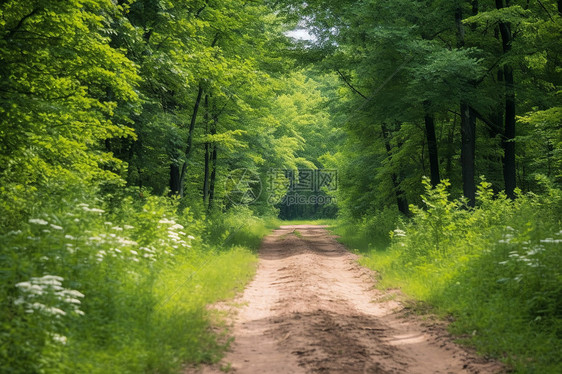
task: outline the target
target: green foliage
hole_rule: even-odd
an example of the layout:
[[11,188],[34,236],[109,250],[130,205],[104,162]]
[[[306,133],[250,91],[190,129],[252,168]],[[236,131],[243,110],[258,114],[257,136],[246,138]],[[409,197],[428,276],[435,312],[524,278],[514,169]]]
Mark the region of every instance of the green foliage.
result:
[[60,201],[56,210],[46,211],[30,220],[17,231],[2,234],[1,266],[3,270],[0,284],[2,328],[0,351],[3,367],[17,373],[44,372],[175,372],[186,362],[215,361],[225,347],[208,330],[210,316],[206,304],[230,297],[246,283],[253,274],[256,257],[252,252],[274,223],[253,217],[248,209],[230,212],[227,216],[206,222],[196,219],[186,210],[181,215],[177,214],[177,200],[152,196],[140,200],[135,191],[129,196],[123,196],[119,205],[103,203],[80,203],[76,201]]
[[[1,184],[0,225],[15,227],[18,221],[29,216],[30,208],[45,201],[47,196],[59,198],[84,185],[101,182],[119,185],[118,175],[125,166],[109,152],[103,149],[103,142],[111,138],[132,136],[128,115],[133,111],[139,99],[135,88],[139,78],[134,66],[121,51],[110,46],[107,25],[120,17],[121,8],[110,1],[96,1],[79,0],[64,2],[38,1],[25,2],[13,1],[4,2],[0,8],[2,19],[0,23],[0,52],[2,56],[0,99],[1,128],[0,133],[0,176]],[[123,105],[130,109],[127,115],[121,111]]]
[[450,326],[456,333],[468,335],[467,341],[482,351],[504,360],[521,372],[557,372],[562,366],[558,353],[562,346],[562,327],[561,270],[562,218],[561,214],[562,192],[543,182],[543,188],[547,191],[544,195],[520,194],[514,202],[503,195],[494,195],[490,183],[483,181],[478,188],[478,203],[475,209],[468,209],[462,200],[450,200],[446,182],[433,189],[426,180],[426,193],[423,198],[426,209],[413,208],[413,219],[391,233],[392,243],[387,252],[372,251],[361,261],[381,273],[381,286],[400,286],[407,294],[436,306],[439,312],[452,315],[455,322]]

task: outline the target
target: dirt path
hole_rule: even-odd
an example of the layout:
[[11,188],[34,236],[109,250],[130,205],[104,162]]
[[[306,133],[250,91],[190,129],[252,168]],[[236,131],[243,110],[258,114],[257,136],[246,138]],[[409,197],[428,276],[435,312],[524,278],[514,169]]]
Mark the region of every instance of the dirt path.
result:
[[393,301],[390,293],[373,289],[372,273],[356,264],[356,256],[348,252],[321,226],[283,226],[265,239],[260,250],[260,263],[255,279],[251,282],[237,303],[242,306],[234,322],[233,333],[235,340],[221,364],[187,372],[208,373],[221,373],[227,368],[237,373],[375,373],[502,373],[501,366],[476,357],[453,343],[441,325],[421,320],[407,314],[398,302]]

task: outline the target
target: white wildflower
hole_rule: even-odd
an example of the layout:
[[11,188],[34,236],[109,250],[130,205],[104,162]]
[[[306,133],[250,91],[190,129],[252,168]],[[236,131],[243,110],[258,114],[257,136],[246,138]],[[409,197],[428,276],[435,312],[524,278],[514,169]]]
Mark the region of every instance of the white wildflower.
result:
[[67,337],[65,336],[60,335],[56,334],[53,334],[52,337],[54,342],[59,343],[65,345],[67,342]]
[[55,307],[50,307],[52,308],[45,308],[44,311],[48,314],[50,314],[56,317],[65,316],[66,314],[66,312],[60,309]]
[[74,297],[84,297],[84,294],[76,290],[65,290],[64,293],[66,295]]
[[138,252],[134,250],[130,250],[130,253],[134,255],[138,255]]
[[394,236],[399,237],[405,237],[406,235],[405,231],[400,229],[395,229],[394,232]]
[[67,234],[65,235],[65,239],[72,240],[76,240],[76,238],[74,236]]
[[188,235],[187,238],[193,240],[195,239],[195,237],[191,235]]
[[138,245],[138,243],[134,241],[127,239],[119,237],[118,239],[117,237],[117,241],[121,244],[125,246],[134,246]]
[[63,230],[63,227],[53,224],[50,224],[50,226],[52,229],[59,230]]
[[29,219],[29,223],[40,225],[48,225],[48,222],[42,219]]
[[127,230],[135,228],[133,227],[135,226],[127,225],[122,226],[125,228],[123,229],[127,229]]
[[[59,276],[53,275],[46,275],[40,278],[31,278],[42,282],[45,281],[45,282],[56,281],[60,282],[64,281],[64,278]],[[48,284],[50,283],[46,283],[44,284]]]
[[177,223],[173,220],[169,220],[165,217],[161,219],[160,218],[159,223],[164,224],[173,224]]

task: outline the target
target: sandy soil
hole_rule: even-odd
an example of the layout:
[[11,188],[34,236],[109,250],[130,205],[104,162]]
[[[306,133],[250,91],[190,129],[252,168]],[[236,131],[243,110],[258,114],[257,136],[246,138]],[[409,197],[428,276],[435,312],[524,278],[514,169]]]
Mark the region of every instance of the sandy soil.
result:
[[232,333],[234,340],[230,350],[220,364],[196,369],[188,369],[185,373],[220,373],[226,370],[237,373],[427,373],[504,373],[501,365],[478,357],[466,349],[455,344],[440,322],[420,318],[409,313],[395,298],[392,292],[375,290],[371,272],[357,264],[357,257],[349,252],[321,226],[296,225],[281,227],[265,239],[262,245],[258,270],[254,280],[249,284],[241,297],[231,305],[239,305],[233,319]]

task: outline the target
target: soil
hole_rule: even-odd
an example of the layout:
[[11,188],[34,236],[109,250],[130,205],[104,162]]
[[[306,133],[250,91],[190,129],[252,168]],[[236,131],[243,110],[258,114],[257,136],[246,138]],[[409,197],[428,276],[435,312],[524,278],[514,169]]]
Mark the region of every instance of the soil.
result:
[[217,365],[186,369],[186,373],[198,373],[202,374],[230,372],[247,374],[312,373],[502,373],[507,371],[500,364],[478,356],[465,347],[456,344],[446,330],[446,324],[433,318],[421,317],[410,312],[398,299],[399,291],[382,291],[374,288],[374,277],[372,272],[358,265],[357,256],[349,252],[323,226],[294,225],[282,226],[264,239],[260,252],[260,259],[256,276],[237,300],[230,304],[232,319],[231,333],[234,339],[224,359]]

